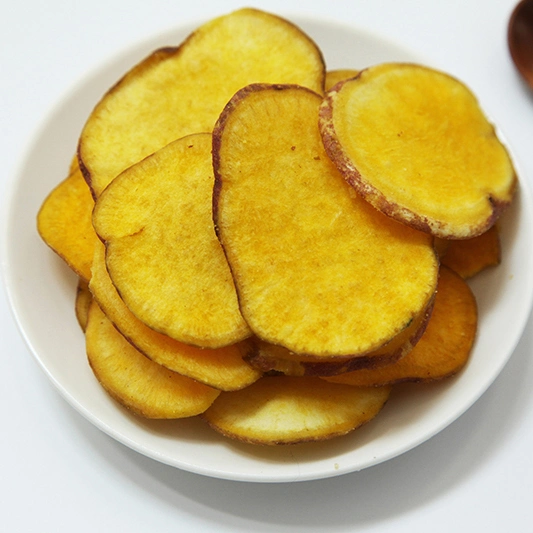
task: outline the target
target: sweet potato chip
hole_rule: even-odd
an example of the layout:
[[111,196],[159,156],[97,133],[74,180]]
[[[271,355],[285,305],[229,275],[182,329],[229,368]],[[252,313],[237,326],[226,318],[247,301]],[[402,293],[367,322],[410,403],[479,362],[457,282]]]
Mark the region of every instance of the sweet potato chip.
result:
[[268,343],[257,339],[253,339],[253,349],[244,357],[252,366],[265,373],[273,371],[292,376],[331,376],[341,374],[363,368],[375,368],[390,364],[402,358],[412,350],[423,334],[431,315],[433,305],[430,305],[426,310],[413,320],[411,324],[390,341],[379,349],[368,354],[348,359],[342,357],[337,360],[333,357],[327,359],[295,354],[281,346]]
[[222,249],[215,233],[212,217],[212,191],[214,181],[211,158],[211,133],[192,135],[175,141],[125,171],[111,183],[97,200],[93,214],[93,222],[96,232],[105,243],[107,270],[123,301],[137,318],[153,329],[181,342],[205,348],[217,348],[236,343],[250,336],[250,331],[240,312],[232,276]]
[[235,390],[245,387],[259,378],[261,374],[242,360],[250,348],[246,340],[227,347],[215,349],[204,349],[181,343],[151,329],[133,315],[121,299],[110,279],[105,266],[103,245],[96,247],[91,281],[89,286],[94,298],[106,315],[120,332],[140,351],[155,362],[174,371],[221,390]]
[[494,225],[489,230],[478,236],[470,239],[449,241],[445,251],[442,255],[441,260],[441,264],[446,265],[466,279],[470,278],[489,267],[499,265],[501,261],[501,247],[498,226]]
[[326,150],[346,179],[364,198],[384,213],[415,228],[445,238],[466,238],[481,234],[488,229],[511,202],[517,181],[512,161],[471,91],[455,78],[430,68],[412,64],[390,63],[370,67],[362,71],[357,77],[335,86],[327,95],[321,107],[320,126]]
[[356,76],[360,71],[353,69],[337,69],[335,70],[326,70],[325,86],[325,90],[328,91],[340,81],[344,81],[351,78]]
[[226,103],[237,90],[252,82],[298,83],[319,92],[323,91],[325,72],[324,62],[320,51],[315,43],[295,25],[274,15],[254,9],[241,9],[210,21],[196,30],[178,47],[158,50],[135,67],[110,89],[94,109],[81,134],[79,152],[82,170],[96,198],[107,184],[125,169],[174,140],[189,134],[211,131],[218,116]]
[[457,274],[445,266],[441,267],[437,292],[433,313],[425,332],[414,349],[398,362],[375,369],[364,369],[324,379],[337,383],[350,384],[356,386],[380,386],[406,382],[428,382],[440,380],[452,376],[461,370],[467,362],[475,340],[477,327],[477,310],[475,298],[467,283]]
[[317,125],[320,96],[303,87],[262,85],[247,86],[237,93],[222,113],[213,134],[213,157],[215,174],[214,205],[215,225],[233,274],[243,316],[257,337],[272,344],[283,346],[294,353],[324,357],[356,357],[378,349],[397,335],[429,306],[436,288],[438,265],[430,236],[407,227],[383,215],[361,199],[343,179],[324,151]]
[[440,260],[445,255],[447,250],[449,246],[452,241],[448,239],[438,238],[440,237],[435,237],[434,242],[434,246],[437,254]]
[[36,221],[41,238],[78,276],[74,312],[85,335],[88,362],[101,386],[118,402],[141,417],[167,419],[200,416],[219,434],[246,443],[272,446],[325,440],[344,435],[373,419],[382,409],[396,383],[433,382],[453,376],[466,365],[475,341],[478,317],[475,298],[465,280],[500,261],[501,251],[496,220],[512,200],[518,182],[509,155],[469,89],[453,77],[420,65],[392,63],[357,69],[326,70],[319,47],[294,24],[271,14],[247,7],[204,23],[178,46],[158,49],[132,68],[99,100],[83,128],[68,176],[43,202]]
[[241,391],[222,393],[202,416],[215,430],[228,437],[249,443],[268,445],[293,444],[310,441],[324,440],[347,434],[374,418],[381,410],[389,397],[391,388],[360,388],[330,383],[315,377],[266,376]]
[[73,164],[73,169],[69,176],[53,189],[41,206],[37,218],[37,226],[39,234],[45,243],[61,257],[76,274],[88,282],[90,278],[90,271],[95,244],[97,240],[91,221],[92,211],[94,204],[90,191],[78,167]]
[[89,289],[88,284],[86,281],[80,278],[78,281],[78,284],[76,292],[75,305],[75,314],[82,331],[85,331],[88,319],[88,315],[90,306],[92,301],[92,295]]
[[97,379],[107,392],[120,403],[134,412],[146,418],[165,419],[184,418],[198,415],[207,409],[221,392],[170,370],[155,363],[136,350],[116,329],[93,300],[90,306],[86,332],[86,344],[88,360]]

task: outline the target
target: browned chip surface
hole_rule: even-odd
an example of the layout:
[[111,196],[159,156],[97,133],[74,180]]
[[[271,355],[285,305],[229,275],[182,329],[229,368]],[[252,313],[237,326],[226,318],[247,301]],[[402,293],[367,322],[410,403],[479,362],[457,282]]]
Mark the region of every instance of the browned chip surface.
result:
[[430,305],[428,309],[413,320],[411,324],[385,345],[373,352],[353,358],[339,357],[323,358],[296,354],[281,346],[277,346],[257,339],[252,339],[252,348],[245,358],[253,367],[265,372],[274,371],[293,376],[332,376],[364,368],[374,368],[393,363],[403,357],[411,351],[424,333],[431,316],[433,305]]

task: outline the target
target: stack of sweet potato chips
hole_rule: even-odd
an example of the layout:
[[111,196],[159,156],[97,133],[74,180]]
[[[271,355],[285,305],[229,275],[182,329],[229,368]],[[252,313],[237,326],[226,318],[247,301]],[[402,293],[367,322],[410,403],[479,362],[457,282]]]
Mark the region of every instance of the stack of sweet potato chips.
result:
[[466,279],[501,261],[497,219],[512,201],[517,182],[512,162],[471,92],[459,80],[422,65],[390,63],[343,71],[329,71],[319,46],[293,23],[260,10],[242,9],[210,21],[193,32],[180,46],[158,49],[120,78],[96,105],[83,128],[69,174],[44,201],[37,218],[42,239],[78,274],[79,282],[75,310],[86,337],[88,362],[102,386],[119,402],[140,416],[167,419],[200,416],[223,435],[250,443],[274,445],[322,440],[346,434],[374,418],[388,401],[396,382],[433,382],[456,374],[466,364],[476,338],[477,305]]

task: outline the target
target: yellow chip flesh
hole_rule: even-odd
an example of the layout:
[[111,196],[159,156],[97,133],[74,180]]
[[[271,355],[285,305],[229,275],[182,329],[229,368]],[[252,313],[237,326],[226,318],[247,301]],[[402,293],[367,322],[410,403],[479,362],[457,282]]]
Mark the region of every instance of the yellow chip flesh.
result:
[[339,357],[341,358],[330,357],[325,362],[324,358],[295,354],[282,346],[278,346],[256,339],[251,340],[253,347],[245,357],[252,366],[263,372],[278,372],[292,376],[332,376],[364,368],[376,368],[396,362],[410,352],[422,336],[430,319],[433,307],[432,303],[426,310],[413,320],[411,324],[398,335],[379,349],[362,356],[351,358]]
[[53,251],[57,253],[76,274],[88,282],[90,278],[90,272],[95,244],[98,239],[94,231],[91,220],[94,203],[89,189],[78,167],[75,165],[68,177],[55,187],[42,204],[37,217],[37,228],[42,239]]
[[325,86],[325,90],[328,91],[340,81],[344,81],[351,78],[356,76],[360,71],[353,69],[336,69],[334,70],[326,70]]
[[240,312],[232,276],[224,254],[215,233],[212,218],[212,192],[214,180],[211,159],[211,134],[206,133],[188,136],[173,142],[127,170],[114,180],[97,200],[93,214],[93,222],[96,232],[105,243],[107,270],[122,299],[135,316],[151,328],[181,342],[205,348],[217,348],[236,343],[250,336],[250,331]]
[[260,372],[250,367],[243,359],[250,349],[247,340],[223,348],[213,349],[204,349],[182,343],[151,329],[133,315],[121,299],[109,276],[105,266],[104,247],[101,243],[95,251],[91,280],[89,286],[95,300],[106,315],[120,332],[140,351],[153,361],[174,371],[221,390],[237,390],[250,384],[261,376]]

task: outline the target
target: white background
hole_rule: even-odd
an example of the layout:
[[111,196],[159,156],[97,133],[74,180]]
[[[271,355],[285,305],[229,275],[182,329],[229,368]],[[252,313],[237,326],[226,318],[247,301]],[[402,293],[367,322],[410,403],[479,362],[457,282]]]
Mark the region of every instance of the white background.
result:
[[[167,467],[126,448],[92,426],[63,400],[31,357],[18,332],[2,292],[0,303],[0,467],[0,531],[10,533],[115,531],[135,533],[169,531],[222,532],[275,531],[411,533],[533,531],[533,320],[529,321],[523,339],[498,379],[474,406],[448,428],[424,444],[392,460],[360,472],[326,480],[288,484],[252,484],[211,479]],[[93,0],[89,2],[27,0],[7,3],[0,17],[1,98],[0,103],[0,183],[3,200],[36,128],[67,92],[110,57],[136,43],[181,24],[200,21],[242,6],[240,2],[209,2]],[[408,0],[294,1],[253,2],[248,4],[284,15],[303,13],[354,24],[422,52],[436,65],[464,80],[475,92],[504,133],[524,172],[523,178],[533,182],[533,95],[517,77],[506,47],[506,24],[514,4],[512,0]]]

